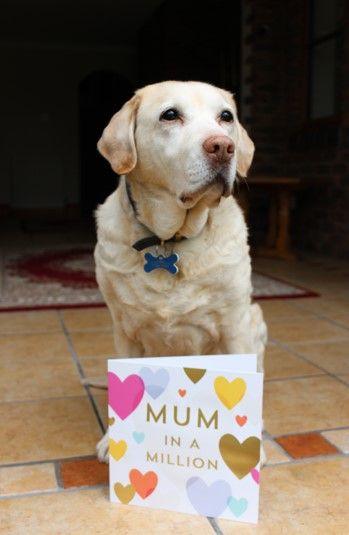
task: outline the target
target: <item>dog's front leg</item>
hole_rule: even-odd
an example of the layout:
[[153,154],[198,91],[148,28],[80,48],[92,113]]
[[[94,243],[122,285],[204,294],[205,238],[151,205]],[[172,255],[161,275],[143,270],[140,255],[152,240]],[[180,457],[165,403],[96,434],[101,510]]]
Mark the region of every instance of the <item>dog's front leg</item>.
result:
[[[267,328],[263,318],[262,310],[258,304],[252,304],[249,308],[239,324],[235,324],[235,328],[226,326],[222,336],[224,352],[228,354],[236,354],[253,353],[257,355],[257,371],[261,372],[265,371],[263,365],[265,348],[267,341]],[[264,448],[262,443],[260,455],[261,467],[266,464],[267,460]]]
[[[116,359],[117,358],[141,357],[145,355],[144,354],[142,346],[129,338],[124,332],[120,321],[114,321],[114,327],[115,355]],[[109,459],[108,455],[109,449],[109,436],[108,430],[98,443],[96,447],[99,461],[107,463]],[[107,387],[107,382],[105,382],[105,386]],[[113,319],[114,320],[114,317],[112,313]]]

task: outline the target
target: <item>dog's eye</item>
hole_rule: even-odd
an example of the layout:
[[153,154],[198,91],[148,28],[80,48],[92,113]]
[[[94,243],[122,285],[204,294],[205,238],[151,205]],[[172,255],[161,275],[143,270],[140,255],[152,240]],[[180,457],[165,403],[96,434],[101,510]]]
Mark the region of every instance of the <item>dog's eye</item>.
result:
[[221,112],[220,117],[221,120],[227,122],[232,122],[234,119],[233,115],[229,110],[225,110]]
[[179,118],[179,114],[178,110],[174,108],[170,108],[162,113],[160,116],[160,120],[171,121],[173,121]]

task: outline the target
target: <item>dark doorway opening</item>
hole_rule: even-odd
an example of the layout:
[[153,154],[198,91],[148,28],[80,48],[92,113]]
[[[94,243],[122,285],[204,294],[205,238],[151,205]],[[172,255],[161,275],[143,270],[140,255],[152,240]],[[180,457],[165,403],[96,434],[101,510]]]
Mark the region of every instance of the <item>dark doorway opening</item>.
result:
[[103,130],[112,116],[132,95],[134,91],[133,85],[124,77],[112,71],[98,71],[90,74],[79,84],[79,135],[81,202],[81,212],[83,216],[90,217],[98,204],[104,202],[105,198],[118,186],[118,177],[112,170],[109,164],[97,151],[96,144]]

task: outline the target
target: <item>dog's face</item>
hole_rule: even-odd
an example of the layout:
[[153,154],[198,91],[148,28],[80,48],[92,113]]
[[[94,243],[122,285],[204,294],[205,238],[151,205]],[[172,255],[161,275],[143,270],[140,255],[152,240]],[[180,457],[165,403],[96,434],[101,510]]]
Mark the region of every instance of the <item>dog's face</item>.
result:
[[154,184],[166,189],[174,195],[179,205],[189,209],[207,194],[217,198],[230,195],[237,171],[242,177],[246,175],[252,161],[254,150],[254,145],[238,121],[235,103],[231,94],[208,84],[196,82],[165,82],[144,87],[136,93],[111,120],[98,144],[98,149],[110,162],[114,170],[119,174],[131,174],[139,180]]

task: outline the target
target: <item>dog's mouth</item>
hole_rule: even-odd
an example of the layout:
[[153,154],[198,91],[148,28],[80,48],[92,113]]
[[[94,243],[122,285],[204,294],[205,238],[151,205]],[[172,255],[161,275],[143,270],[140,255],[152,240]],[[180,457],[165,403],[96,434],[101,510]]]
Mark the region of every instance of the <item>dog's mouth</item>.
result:
[[222,186],[222,196],[224,197],[228,197],[231,195],[232,189],[228,179],[223,175],[220,173],[219,172],[215,178],[214,182]]
[[218,200],[222,197],[230,197],[232,190],[232,186],[230,183],[229,179],[222,174],[218,172],[213,179],[193,191],[184,192],[179,196],[179,200],[182,205],[187,208],[191,208],[200,200],[205,196],[212,200]]

